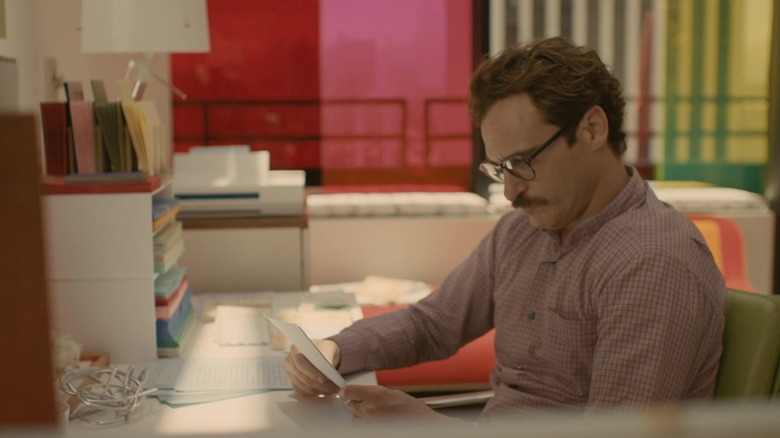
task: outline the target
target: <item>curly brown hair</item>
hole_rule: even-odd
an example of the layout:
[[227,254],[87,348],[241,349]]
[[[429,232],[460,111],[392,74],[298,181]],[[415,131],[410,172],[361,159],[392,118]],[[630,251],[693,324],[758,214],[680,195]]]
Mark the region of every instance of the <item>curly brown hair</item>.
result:
[[[480,125],[488,110],[497,102],[507,97],[526,93],[543,114],[546,122],[563,127],[574,127],[589,108],[598,105],[605,111],[608,121],[609,132],[608,141],[618,157],[626,151],[625,134],[622,129],[625,103],[620,83],[607,68],[593,49],[576,46],[564,38],[554,37],[523,45],[512,46],[493,57],[488,58],[477,68],[472,77],[468,102],[469,114],[476,125]],[[575,130],[570,130],[565,136],[571,145],[577,140]]]

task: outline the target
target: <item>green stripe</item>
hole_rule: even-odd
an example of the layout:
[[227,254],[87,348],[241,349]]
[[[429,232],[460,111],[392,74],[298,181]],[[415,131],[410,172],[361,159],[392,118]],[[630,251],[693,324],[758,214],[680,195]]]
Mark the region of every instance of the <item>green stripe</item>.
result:
[[763,194],[763,187],[762,174],[766,165],[762,163],[760,164],[739,164],[720,162],[719,163],[693,164],[676,165],[674,164],[667,166],[666,173],[669,180],[689,180],[706,182],[712,184],[723,187],[732,187],[750,191],[759,194]]
[[717,162],[725,161],[728,125],[728,100],[729,92],[728,87],[729,71],[730,49],[730,21],[729,17],[731,2],[733,0],[719,0],[718,35],[716,99],[716,122],[715,127],[716,131],[715,140]]
[[[713,103],[725,102],[728,103],[760,102],[767,102],[769,101],[767,97],[763,95],[756,95],[752,96],[748,95],[734,95],[730,96],[726,95],[717,97],[710,97],[703,95],[697,99],[704,103],[708,102]],[[694,98],[683,96],[677,96],[677,102],[692,102]],[[658,102],[664,101],[664,97],[657,97],[654,99]]]
[[691,104],[690,108],[691,112],[690,141],[690,163],[696,163],[701,162],[702,124],[702,104],[704,73],[704,46],[705,42],[704,37],[704,17],[705,11],[704,4],[704,0],[695,0],[693,6],[692,49]]
[[676,88],[677,84],[677,63],[679,55],[678,45],[680,5],[677,1],[667,2],[667,27],[666,50],[667,57],[666,68],[665,95],[666,93],[665,106],[666,112],[665,123],[665,129],[664,164],[661,166],[656,166],[656,178],[661,180],[665,179],[664,173],[667,166],[673,162],[676,138],[676,120],[677,92]]
[[[729,137],[766,137],[768,131],[764,130],[735,130],[728,133]],[[714,137],[719,132],[711,130],[705,130],[701,129],[700,133],[703,137],[710,136]],[[679,130],[675,133],[681,137],[694,135],[693,132],[684,130]],[[721,161],[727,161],[725,160],[718,160]]]

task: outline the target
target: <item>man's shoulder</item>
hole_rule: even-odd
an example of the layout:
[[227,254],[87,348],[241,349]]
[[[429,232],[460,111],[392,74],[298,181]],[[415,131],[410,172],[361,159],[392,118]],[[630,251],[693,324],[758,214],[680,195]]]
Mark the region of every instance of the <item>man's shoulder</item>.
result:
[[634,240],[637,245],[654,248],[658,247],[663,248],[675,242],[683,242],[687,243],[691,240],[705,242],[694,224],[683,214],[667,204],[663,203],[653,196],[648,196],[645,202],[630,209],[610,221],[602,228],[601,232],[618,234],[629,240]]
[[601,231],[606,234],[600,238],[611,236],[621,242],[615,246],[613,254],[608,258],[614,261],[620,260],[629,263],[671,267],[676,266],[689,272],[697,278],[699,282],[714,286],[721,278],[718,268],[704,238],[696,226],[682,213],[655,199],[655,205],[648,205],[631,210],[607,224]]
[[[644,205],[629,210],[605,224],[594,237],[593,243],[598,246],[602,259],[620,263],[644,263],[651,261],[658,263],[672,263],[695,272],[708,272],[716,265],[705,240],[694,224],[679,211],[656,200],[657,205]],[[612,242],[606,246],[599,242]]]

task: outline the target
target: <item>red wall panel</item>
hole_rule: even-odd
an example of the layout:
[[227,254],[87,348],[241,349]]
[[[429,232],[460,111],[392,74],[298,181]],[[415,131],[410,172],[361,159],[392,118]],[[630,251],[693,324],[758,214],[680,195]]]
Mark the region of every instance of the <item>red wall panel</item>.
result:
[[[175,101],[173,110],[175,151],[184,151],[197,144],[249,144],[252,149],[270,150],[272,168],[319,168],[319,143],[311,138],[320,135],[319,105],[284,105],[268,106],[248,105],[252,101],[316,101],[320,97],[319,59],[319,0],[260,1],[256,0],[219,0],[207,2],[212,52],[204,54],[177,54],[171,56],[172,81],[188,95],[187,103]],[[205,140],[206,132],[212,140]]]
[[249,100],[272,99],[318,99],[320,95],[319,80],[319,4],[317,0],[260,1],[256,0],[220,0],[208,2],[211,52],[203,54],[173,54],[171,65],[173,83],[186,92],[191,100]]

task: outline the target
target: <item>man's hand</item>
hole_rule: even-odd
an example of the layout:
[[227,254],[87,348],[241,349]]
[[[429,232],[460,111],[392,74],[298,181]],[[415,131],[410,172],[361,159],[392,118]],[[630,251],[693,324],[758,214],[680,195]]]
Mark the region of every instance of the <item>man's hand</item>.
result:
[[[289,354],[285,359],[285,372],[292,385],[293,389],[297,392],[306,395],[332,394],[339,391],[339,387],[318,370],[297,348],[293,346]],[[315,345],[330,363],[337,367],[340,361],[340,348],[334,341],[328,340],[313,340]]]
[[381,386],[369,385],[348,385],[339,391],[339,398],[348,401],[348,409],[353,415],[361,420],[366,419],[389,420],[400,419],[427,420],[425,419],[452,421],[451,418],[437,413],[422,402],[401,391],[389,389]]

